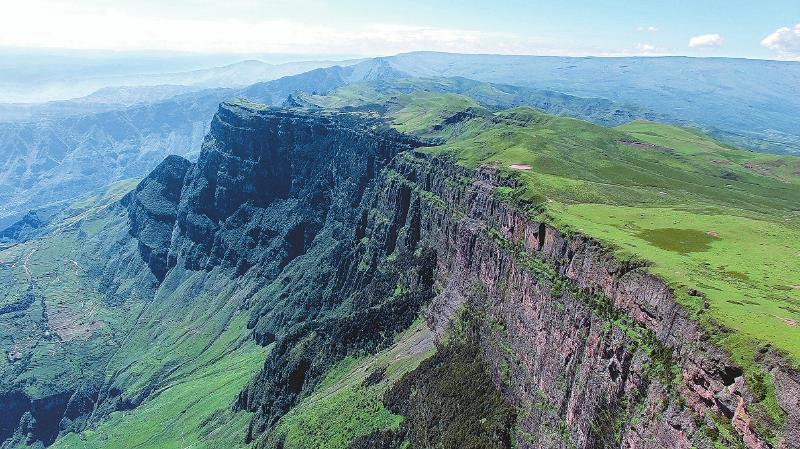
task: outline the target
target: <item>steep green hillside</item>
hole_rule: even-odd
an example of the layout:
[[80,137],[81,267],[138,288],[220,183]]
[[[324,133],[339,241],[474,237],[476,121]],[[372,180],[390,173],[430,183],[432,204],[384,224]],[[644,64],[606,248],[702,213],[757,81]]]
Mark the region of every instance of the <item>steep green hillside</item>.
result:
[[[118,201],[136,185],[136,180],[112,184],[104,193],[75,202],[55,218],[44,236],[0,250],[3,301],[0,305],[0,337],[5,353],[0,362],[0,395],[9,421],[21,419],[23,433],[0,435],[10,439],[3,448],[42,444],[57,447],[181,448],[202,443],[207,447],[234,447],[243,443],[244,431],[251,414],[231,412],[231,404],[262,363],[267,352],[245,334],[247,316],[240,308],[244,293],[253,287],[251,283],[230,284],[218,273],[173,271],[167,285],[154,293],[152,276],[138,257],[137,243],[129,238],[127,216]],[[65,430],[79,431],[57,440],[62,412]]]
[[[188,447],[213,449],[223,447],[232,449],[250,447],[243,440],[244,431],[251,417],[250,413],[233,413],[230,406],[239,392],[256,371],[265,358],[265,353],[252,342],[245,347],[215,356],[225,355],[221,359],[182,376],[171,384],[163,388],[151,399],[131,411],[116,411],[94,428],[78,433],[71,433],[56,441],[52,448],[169,448],[182,449]],[[241,320],[228,330],[227,338],[235,338],[245,330]]]

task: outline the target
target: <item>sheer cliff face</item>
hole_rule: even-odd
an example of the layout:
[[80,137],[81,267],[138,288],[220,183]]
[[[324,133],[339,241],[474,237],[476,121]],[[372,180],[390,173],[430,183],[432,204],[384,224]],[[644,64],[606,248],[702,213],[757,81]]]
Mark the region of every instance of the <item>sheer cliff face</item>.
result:
[[[597,242],[578,236],[567,236],[551,226],[532,220],[495,190],[510,183],[488,168],[474,172],[412,150],[419,144],[350,115],[318,115],[225,104],[215,118],[199,161],[187,169],[176,213],[158,215],[175,222],[167,248],[164,232],[159,232],[160,249],[139,236],[143,256],[156,257],[154,272],[177,265],[196,270],[222,266],[235,269],[238,276],[258,276],[266,287],[254,301],[250,326],[261,344],[277,342],[260,373],[240,396],[237,407],[257,412],[247,437],[256,438],[318,384],[326,369],[352,351],[376,350],[424,309],[429,325],[442,334],[457,310],[467,306],[482,316],[480,353],[497,389],[517,410],[517,447],[711,447],[740,440],[748,448],[797,447],[798,410],[792,396],[798,389],[798,375],[775,364],[768,367],[779,386],[778,401],[788,414],[781,431],[771,435],[767,429],[781,426],[758,415],[755,396],[738,367],[677,304],[669,287],[634,264],[616,261]],[[390,290],[401,280],[412,287],[407,295],[393,299]]]
[[[105,286],[135,267],[154,290],[151,313],[154,323],[164,311],[184,310],[223,330],[239,311],[249,310],[248,330],[260,345],[273,345],[260,371],[239,394],[234,408],[255,412],[245,439],[263,444],[282,416],[316,388],[329,370],[348,355],[373,353],[387,346],[421,314],[442,346],[462,310],[478,318],[474,345],[460,353],[477,359],[491,389],[502,399],[488,401],[516,421],[492,437],[498,447],[545,448],[712,448],[717,444],[755,448],[798,447],[800,376],[766,355],[764,364],[775,380],[778,403],[786,413],[785,423],[767,422],[758,405],[761,400],[740,370],[678,304],[667,286],[635,264],[616,261],[597,243],[536,221],[500,192],[514,183],[487,167],[474,172],[418,150],[423,144],[358,115],[280,110],[239,103],[224,103],[213,120],[197,164],[170,157],[120,202],[128,223],[126,246],[142,260],[109,263],[102,271]],[[92,420],[116,409],[138,405],[160,387],[165,371],[155,371],[143,391],[113,400],[134,376],[120,367],[111,383],[93,390]],[[375,433],[353,447],[393,447],[415,429],[410,423],[395,433]],[[451,402],[434,400],[429,413],[478,422],[475,416],[464,416]],[[385,397],[386,406],[397,412],[409,391],[398,387]],[[185,297],[184,281],[195,293],[234,290],[211,301]],[[438,368],[453,351],[443,346]],[[424,380],[435,369],[400,383]],[[474,399],[465,391],[462,404]]]
[[181,198],[176,226],[179,232],[170,249],[172,264],[179,258],[192,268],[212,267],[222,263],[235,264],[242,274],[255,264],[276,273],[293,259],[304,253],[330,217],[338,223],[350,223],[355,212],[353,208],[377,170],[398,152],[411,147],[398,133],[370,130],[375,124],[365,123],[346,116],[307,115],[254,109],[225,103],[214,119],[199,160],[189,172]]
[[[568,237],[551,226],[531,220],[515,206],[495,194],[496,187],[510,184],[488,168],[473,172],[414,151],[399,135],[372,130],[375,125],[347,115],[319,116],[227,105],[216,116],[199,162],[188,173],[169,256],[193,269],[225,262],[245,271],[254,266],[273,279],[250,321],[261,343],[279,342],[260,374],[240,397],[239,406],[258,411],[250,435],[265,431],[319,380],[325,368],[351,350],[380,347],[381,341],[368,335],[401,329],[381,321],[382,313],[410,314],[425,302],[430,326],[442,331],[460,306],[479,310],[483,318],[481,352],[497,387],[518,410],[518,447],[712,447],[728,430],[740,436],[746,447],[796,447],[797,409],[791,405],[791,391],[797,391],[797,374],[772,365],[774,378],[784,386],[777,394],[788,415],[781,434],[771,436],[753,404],[759,400],[746,384],[742,372],[676,302],[668,286],[633,264],[615,261],[598,243],[579,236]],[[398,307],[379,298],[386,279],[400,276],[382,262],[391,254],[405,261],[418,297]],[[435,299],[427,293],[425,261],[413,256],[422,247],[435,254]],[[364,310],[374,308],[370,326],[357,326],[352,318],[363,311],[353,307],[352,298],[359,297]],[[313,275],[293,269],[316,258],[324,260]]]
[[[406,153],[397,157],[384,176],[385,191],[379,204],[390,216],[400,186],[411,187],[411,204],[419,204],[420,239],[437,248],[439,294],[429,308],[429,321],[442,321],[461,303],[481,311],[484,317],[482,345],[484,360],[491,367],[496,385],[519,411],[517,447],[673,447],[677,448],[712,447],[715,441],[732,447],[739,443],[749,448],[798,447],[798,411],[795,398],[800,382],[798,374],[775,363],[764,363],[778,385],[777,400],[787,414],[785,425],[768,421],[756,404],[760,400],[746,383],[742,371],[711,340],[709,335],[677,304],[669,287],[634,264],[616,261],[598,243],[580,236],[568,236],[548,225],[532,220],[495,193],[497,187],[510,185],[488,167],[475,173],[426,156]],[[727,430],[735,437],[727,440],[718,433]]]

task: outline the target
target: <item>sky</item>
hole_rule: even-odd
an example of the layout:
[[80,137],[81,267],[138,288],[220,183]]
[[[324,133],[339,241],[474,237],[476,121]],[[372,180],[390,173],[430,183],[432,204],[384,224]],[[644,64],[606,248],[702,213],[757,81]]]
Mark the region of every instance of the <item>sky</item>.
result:
[[661,55],[716,56],[800,60],[800,0],[580,0],[409,1],[355,0],[223,0],[116,0],[0,0],[0,48],[55,48],[121,50],[149,50],[247,54],[274,53],[374,56],[421,50],[481,53],[590,56]]

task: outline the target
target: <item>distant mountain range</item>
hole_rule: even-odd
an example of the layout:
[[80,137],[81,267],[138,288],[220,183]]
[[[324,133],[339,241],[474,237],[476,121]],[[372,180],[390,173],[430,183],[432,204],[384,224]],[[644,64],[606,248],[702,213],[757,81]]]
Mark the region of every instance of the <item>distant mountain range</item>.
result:
[[[33,111],[35,119],[0,123],[0,229],[5,227],[30,210],[89,193],[116,180],[143,176],[168,155],[175,154],[191,158],[198,150],[213,115],[222,100],[237,96],[272,105],[280,104],[291,94],[298,91],[325,93],[350,83],[372,79],[398,77],[382,60],[370,60],[354,66],[339,66],[316,70],[267,82],[253,84],[243,89],[207,89],[181,94],[165,100],[138,104],[127,108],[123,105],[109,106],[98,112],[93,111],[98,103],[83,103],[83,99],[60,103],[69,105],[73,112],[64,116],[46,117],[41,110],[47,111],[53,105],[43,105],[40,111]],[[90,112],[80,113],[81,104]]]
[[[169,71],[170,65],[163,63],[161,67],[155,63],[127,66],[120,64],[118,69],[109,68],[110,62],[95,67],[91,65],[80,69],[47,65],[37,70],[42,63],[27,65],[21,63],[22,68],[14,66],[12,61],[0,65],[3,70],[0,80],[0,103],[22,103],[21,107],[28,103],[64,100],[89,96],[81,99],[85,102],[117,103],[126,99],[126,92],[143,87],[170,85],[195,88],[242,87],[256,83],[305,72],[316,68],[354,64],[361,60],[339,61],[322,60],[289,62],[274,64],[256,60],[247,60],[215,67],[190,70]],[[117,88],[121,88],[121,98],[107,94],[115,92]]]
[[[293,95],[292,101],[306,101],[301,94],[324,94],[341,87],[364,82],[378,83],[421,77],[428,78],[426,89],[466,94],[488,107],[532,106],[553,114],[583,119],[611,127],[638,118],[695,126],[724,141],[753,150],[778,153],[800,153],[800,130],[796,126],[796,117],[800,116],[800,97],[792,93],[800,81],[800,63],[713,58],[574,58],[451,54],[423,52],[360,61],[271,64],[251,60],[213,69],[125,78],[134,87],[110,86],[78,99],[32,105],[0,105],[0,229],[34,209],[86,194],[115,180],[143,176],[169,153],[191,158],[197,152],[217,105],[227,98],[238,97],[277,106]],[[402,91],[402,83],[382,87]],[[206,88],[210,86],[234,86],[225,88]],[[455,77],[444,83],[441,77]]]
[[716,58],[658,57],[592,58],[448,54],[431,52],[417,52],[388,57],[392,67],[415,76],[459,76],[477,80],[553,90],[582,97],[598,97],[642,107],[667,116],[675,121],[692,122],[701,126],[713,136],[746,148],[773,153],[800,153],[800,127],[796,124],[800,112],[800,96],[795,92],[800,83],[800,62]]

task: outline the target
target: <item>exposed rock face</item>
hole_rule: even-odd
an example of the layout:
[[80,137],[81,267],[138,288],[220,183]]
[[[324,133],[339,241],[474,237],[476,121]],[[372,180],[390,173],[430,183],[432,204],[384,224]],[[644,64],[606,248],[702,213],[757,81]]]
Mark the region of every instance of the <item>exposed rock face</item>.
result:
[[[738,368],[676,301],[669,287],[634,263],[616,261],[597,241],[567,234],[535,219],[497,192],[497,186],[514,186],[490,167],[474,171],[415,150],[425,144],[385,128],[383,124],[357,115],[270,109],[243,103],[224,103],[213,120],[197,164],[175,156],[167,159],[116,207],[130,223],[125,239],[126,256],[97,273],[113,292],[113,278],[139,276],[155,289],[152,303],[179,301],[181,307],[212,307],[170,295],[186,275],[213,273],[208,284],[197,283],[192,293],[244,280],[256,283],[242,307],[251,309],[249,327],[258,343],[274,345],[261,370],[241,392],[235,407],[255,412],[246,439],[254,441],[271,430],[283,415],[314,389],[332,366],[352,353],[371,353],[389,345],[423,310],[431,328],[441,337],[459,310],[468,309],[478,318],[475,345],[443,351],[386,397],[387,406],[402,412],[410,403],[402,394],[453,371],[486,375],[486,382],[441,382],[438,392],[457,385],[477,385],[484,403],[500,410],[488,440],[493,447],[548,448],[711,448],[717,443],[729,446],[798,448],[800,377],[768,353],[762,363],[771,372],[787,422],[776,436],[766,435],[763,417],[754,412],[760,399]],[[36,404],[17,396],[10,426],[0,421],[0,436],[19,441],[29,435],[46,444],[61,431],[81,430],[87,419],[140,404],[169,372],[159,372],[135,398],[124,397],[113,382],[51,398],[57,426],[44,428]],[[353,447],[394,447],[402,441],[396,433],[382,432],[358,439]],[[414,401],[416,406],[456,419],[459,401]],[[463,353],[473,361],[455,370],[447,365]],[[481,426],[463,426],[483,439]],[[452,421],[437,419],[436,425],[445,429]],[[430,444],[410,438],[413,447]],[[184,310],[170,303],[165,310]]]
[[776,389],[778,402],[782,409],[786,411],[787,415],[783,438],[784,446],[788,448],[795,448],[800,446],[800,374],[795,370],[784,369],[780,364],[776,364],[771,371]]
[[323,226],[333,219],[339,224],[349,224],[357,213],[353,210],[375,173],[397,153],[411,148],[414,143],[396,132],[371,130],[377,123],[365,123],[347,115],[329,116],[255,109],[233,104],[223,104],[213,121],[200,158],[187,175],[186,186],[181,197],[177,221],[178,235],[173,240],[170,252],[170,264],[180,259],[189,269],[208,268],[222,264],[236,266],[241,274],[257,264],[263,272],[272,272],[272,277],[296,257],[305,253]]
[[[600,244],[582,236],[568,236],[546,224],[528,218],[521,208],[495,194],[496,187],[510,184],[489,167],[475,172],[411,150],[415,144],[392,132],[375,131],[376,124],[346,115],[320,115],[270,110],[228,104],[219,109],[199,162],[189,170],[179,208],[168,264],[183,263],[192,270],[230,264],[243,273],[255,267],[270,281],[250,322],[262,344],[278,341],[263,370],[240,396],[238,407],[256,411],[249,438],[268,430],[295,402],[313,389],[327,368],[353,350],[376,350],[430,297],[432,275],[439,293],[429,307],[428,318],[433,328],[442,329],[462,303],[483,313],[482,354],[502,395],[519,409],[517,447],[589,448],[598,447],[713,447],[715,442],[761,449],[777,442],[779,447],[794,448],[798,408],[791,404],[798,376],[775,364],[773,375],[783,386],[777,394],[788,416],[782,433],[769,439],[750,412],[757,399],[746,384],[742,372],[677,302],[667,284],[633,264],[616,261]],[[399,282],[411,285],[412,297],[386,301],[390,288]],[[386,264],[389,254],[403,263],[405,276]],[[435,256],[418,257],[420,248],[429,248]],[[435,259],[435,272],[427,267]]]
[[122,199],[121,203],[128,208],[128,213],[130,220],[130,235],[137,239],[140,252],[142,257],[158,280],[163,280],[168,268],[167,263],[168,250],[171,242],[172,232],[177,216],[177,208],[186,173],[192,163],[178,156],[169,156],[149,175],[141,181],[135,190],[131,192]]
[[0,399],[4,400],[3,405],[8,407],[8,416],[4,416],[0,424],[0,439],[5,440],[2,447],[13,447],[17,445],[29,445],[40,444],[46,447],[54,442],[58,435],[60,418],[72,393],[66,392],[31,401],[28,397],[20,393],[14,392],[9,394],[0,395]]
[[[677,303],[665,283],[632,264],[616,261],[598,243],[581,236],[567,236],[553,227],[527,218],[521,211],[493,194],[496,186],[510,185],[489,168],[473,173],[438,159],[408,153],[398,156],[383,179],[386,187],[376,204],[389,217],[397,202],[393,197],[411,189],[410,202],[419,204],[420,238],[438,250],[438,283],[445,289],[432,308],[434,320],[444,304],[458,297],[486,313],[484,356],[494,367],[497,385],[521,409],[519,447],[712,447],[716,426],[733,427],[748,448],[770,447],[765,437],[757,432],[747,411],[757,399],[745,383],[742,372]],[[779,385],[778,398],[788,416],[782,434],[775,439],[780,447],[798,447],[796,398],[797,374],[775,365],[771,372]]]
[[22,242],[36,238],[46,232],[48,224],[57,219],[58,214],[67,205],[63,203],[59,203],[48,207],[29,211],[22,218],[6,228],[0,231],[0,243],[5,243]]
[[[240,397],[238,407],[257,411],[249,437],[254,437],[273,425],[304,393],[312,389],[331,365],[354,351],[372,351],[391,341],[393,334],[409,326],[418,313],[420,305],[432,297],[434,255],[421,248],[419,253],[406,255],[387,266],[379,264],[393,251],[380,240],[365,240],[367,220],[362,204],[372,199],[376,176],[396,155],[421,144],[375,122],[346,114],[321,115],[287,111],[268,110],[226,103],[215,118],[200,159],[187,176],[170,253],[170,262],[191,269],[207,269],[221,265],[235,268],[240,275],[260,276],[265,285],[261,298],[255,300],[255,312],[250,324],[258,341],[265,344],[278,340],[262,371]],[[404,291],[392,293],[401,283]]]
[[30,211],[19,220],[12,225],[0,232],[0,241],[6,240],[10,241],[14,241],[18,240],[26,234],[31,234],[36,232],[40,228],[46,225],[46,221],[39,217],[37,211]]

